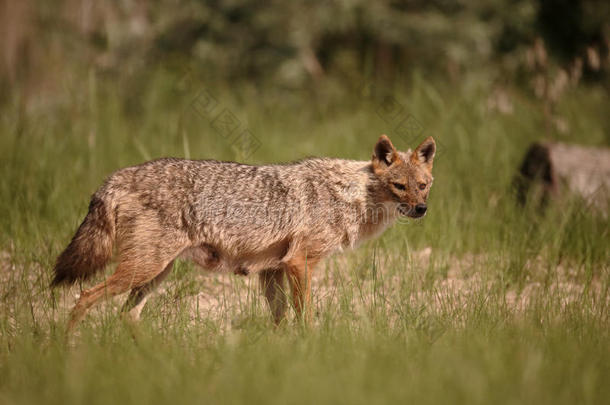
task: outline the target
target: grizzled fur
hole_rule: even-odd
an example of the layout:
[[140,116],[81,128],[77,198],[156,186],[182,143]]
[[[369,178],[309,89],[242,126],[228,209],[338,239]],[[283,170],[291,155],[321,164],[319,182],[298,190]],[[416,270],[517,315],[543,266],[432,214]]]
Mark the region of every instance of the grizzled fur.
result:
[[432,181],[431,171],[435,149],[434,139],[428,137],[415,151],[399,152],[383,134],[375,146],[372,161],[313,158],[290,164],[257,166],[207,160],[201,161],[166,158],[123,169],[112,174],[93,196],[86,217],[68,246],[56,261],[54,285],[84,280],[105,267],[116,250],[118,264],[114,274],[104,282],[84,292],[73,310],[69,327],[73,326],[95,302],[102,298],[132,290],[123,309],[137,318],[147,295],[171,270],[173,262],[178,257],[189,259],[206,269],[244,274],[259,273],[262,287],[277,323],[283,318],[286,303],[282,289],[284,274],[288,278],[297,312],[302,313],[309,303],[311,271],[322,258],[338,250],[354,247],[363,241],[380,233],[399,216],[420,217],[426,212],[425,204]]

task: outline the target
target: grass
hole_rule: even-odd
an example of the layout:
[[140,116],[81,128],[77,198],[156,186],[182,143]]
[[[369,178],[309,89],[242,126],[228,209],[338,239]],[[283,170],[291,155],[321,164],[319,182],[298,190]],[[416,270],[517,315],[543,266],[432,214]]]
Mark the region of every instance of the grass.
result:
[[[0,123],[0,250],[0,403],[231,403],[398,403],[605,403],[610,396],[609,235],[608,219],[591,212],[579,201],[559,202],[542,215],[533,207],[517,207],[509,186],[528,143],[540,139],[545,126],[540,105],[526,94],[513,89],[514,114],[504,115],[485,109],[489,84],[473,82],[454,87],[435,85],[418,76],[391,92],[405,112],[396,116],[383,107],[380,87],[342,97],[330,93],[264,92],[244,84],[231,87],[209,86],[195,77],[182,78],[159,71],[131,86],[89,73],[84,83],[65,81],[62,96],[21,108],[18,91],[12,104],[3,107]],[[332,257],[319,266],[314,282],[315,323],[307,328],[292,321],[273,329],[254,279],[205,274],[181,262],[160,291],[149,301],[137,326],[126,325],[116,314],[121,300],[114,300],[93,311],[82,324],[73,345],[64,345],[63,333],[68,312],[80,287],[50,293],[47,287],[53,262],[84,216],[90,195],[107,175],[118,168],[163,155],[244,160],[251,162],[287,161],[313,155],[368,159],[378,134],[387,132],[399,148],[412,147],[426,135],[434,135],[440,145],[428,215],[424,220],[396,226],[359,249]],[[589,88],[573,89],[558,106],[570,126],[568,135],[553,134],[561,140],[608,146],[607,94]],[[211,127],[211,119],[196,112],[190,102],[204,89],[218,102],[215,114],[226,108],[255,136],[262,146],[247,157]],[[411,140],[395,128],[410,113],[424,129]]]

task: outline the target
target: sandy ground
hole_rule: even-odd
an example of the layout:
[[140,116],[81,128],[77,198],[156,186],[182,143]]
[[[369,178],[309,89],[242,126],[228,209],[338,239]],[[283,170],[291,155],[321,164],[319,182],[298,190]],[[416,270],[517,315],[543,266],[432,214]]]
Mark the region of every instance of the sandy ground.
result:
[[[608,269],[602,269],[588,282],[582,271],[564,264],[555,265],[551,273],[541,258],[525,263],[528,276],[522,283],[503,283],[493,271],[489,271],[491,261],[483,255],[466,255],[438,260],[430,247],[412,253],[407,260],[400,258],[382,257],[374,262],[360,263],[351,255],[337,255],[323,263],[314,271],[312,284],[314,311],[318,313],[327,310],[343,313],[348,310],[355,317],[365,316],[374,307],[384,306],[388,316],[400,315],[403,310],[430,311],[454,315],[471,305],[484,305],[490,297],[505,310],[517,313],[525,311],[538,300],[544,300],[546,305],[565,307],[585,300],[593,305],[610,304],[607,282],[600,280],[608,275]],[[254,312],[262,317],[266,312],[266,304],[260,295],[256,275],[244,276],[210,273],[191,266],[191,271],[166,281],[152,294],[147,307],[168,313],[188,306],[191,324],[205,319],[217,321],[229,328],[238,324]],[[51,293],[47,287],[51,271],[33,263],[22,265],[15,264],[8,252],[0,252],[0,292],[11,325],[15,326],[16,295],[29,307],[33,320],[66,319],[69,310],[80,295],[80,286],[56,290],[55,295],[55,308],[49,308]],[[91,311],[93,316],[118,311],[127,296],[123,295],[110,300]],[[89,281],[83,288],[94,284]]]

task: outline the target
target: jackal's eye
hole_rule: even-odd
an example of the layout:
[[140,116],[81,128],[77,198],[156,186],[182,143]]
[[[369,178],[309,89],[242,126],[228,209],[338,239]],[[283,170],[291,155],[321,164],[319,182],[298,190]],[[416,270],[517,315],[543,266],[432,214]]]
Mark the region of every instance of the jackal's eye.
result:
[[395,188],[402,191],[406,190],[406,186],[404,184],[398,183],[392,183]]
[[420,190],[424,190],[426,187],[427,186],[426,183],[420,183],[418,186]]

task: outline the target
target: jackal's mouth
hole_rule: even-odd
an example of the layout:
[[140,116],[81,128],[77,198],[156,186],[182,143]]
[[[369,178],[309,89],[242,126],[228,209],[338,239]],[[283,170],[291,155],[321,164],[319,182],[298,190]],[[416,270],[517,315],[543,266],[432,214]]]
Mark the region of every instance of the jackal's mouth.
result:
[[410,216],[412,209],[411,207],[405,204],[399,204],[397,207],[398,212],[403,216]]
[[408,216],[415,219],[423,217],[426,214],[424,213],[419,213],[414,210],[416,209],[411,209],[409,212]]

